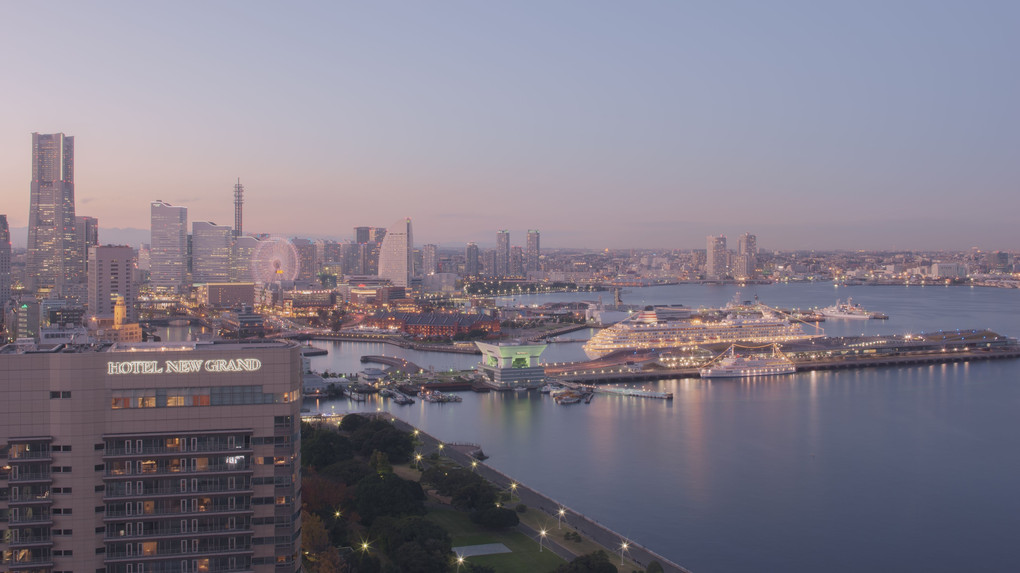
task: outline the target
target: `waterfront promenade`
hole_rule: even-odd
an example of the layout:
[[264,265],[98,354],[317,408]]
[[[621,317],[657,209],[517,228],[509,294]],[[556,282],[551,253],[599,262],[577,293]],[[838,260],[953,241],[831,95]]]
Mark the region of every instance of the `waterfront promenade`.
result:
[[[469,452],[472,448],[452,447],[398,418],[391,418],[398,429],[411,432],[417,431],[417,437],[422,443],[421,453],[427,455],[436,452],[467,468],[472,468],[480,475],[505,491],[511,491],[516,503],[523,503],[530,509],[536,509],[547,514],[551,521],[556,521],[559,508],[564,510],[563,520],[567,524],[606,549],[610,556],[619,556],[622,544],[626,544],[624,557],[642,567],[646,567],[653,561],[657,561],[667,573],[691,573],[687,569],[634,541],[626,538],[608,527],[560,503],[548,496],[475,459]],[[557,540],[547,540],[543,543],[555,543],[555,552],[569,561],[573,553]],[[538,533],[524,524],[537,541]]]

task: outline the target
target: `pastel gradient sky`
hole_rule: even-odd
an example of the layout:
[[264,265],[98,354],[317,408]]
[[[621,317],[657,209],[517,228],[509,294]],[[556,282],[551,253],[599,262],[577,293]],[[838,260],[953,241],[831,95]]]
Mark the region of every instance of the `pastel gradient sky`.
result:
[[232,224],[232,185],[238,176],[246,186],[245,230],[349,238],[355,225],[387,226],[401,217],[413,217],[416,243],[493,242],[497,228],[512,229],[515,244],[524,244],[524,229],[539,228],[544,247],[703,248],[705,234],[756,232],[762,248],[1020,248],[1020,1],[697,2],[565,0],[553,2],[5,2],[0,20],[0,206],[15,228],[28,224],[31,132],[63,132],[76,138],[77,212],[99,218],[101,227],[148,227],[148,203],[157,198],[189,207],[189,219]]

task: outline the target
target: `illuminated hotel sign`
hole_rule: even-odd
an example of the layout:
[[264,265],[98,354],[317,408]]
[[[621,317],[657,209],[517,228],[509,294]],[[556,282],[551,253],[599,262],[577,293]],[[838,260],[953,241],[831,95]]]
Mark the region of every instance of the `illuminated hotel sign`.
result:
[[239,358],[230,360],[222,359],[200,360],[166,360],[160,367],[160,361],[152,360],[124,361],[107,363],[107,375],[142,374],[186,374],[204,372],[226,373],[233,372],[254,372],[260,370],[262,365],[260,360],[253,358]]

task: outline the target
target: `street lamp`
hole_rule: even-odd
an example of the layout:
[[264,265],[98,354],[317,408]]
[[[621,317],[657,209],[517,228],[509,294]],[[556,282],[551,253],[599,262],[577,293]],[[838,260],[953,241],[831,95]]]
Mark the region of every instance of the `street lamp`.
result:
[[544,529],[539,532],[540,534],[540,552],[542,552],[542,547],[543,549],[542,543],[544,539],[548,532]]
[[457,569],[458,573],[461,566],[464,562],[464,558],[462,555],[458,554],[456,556],[457,565]]
[[623,541],[620,546],[621,566],[623,566],[624,562],[624,552],[628,550],[627,549],[629,545],[626,541]]
[[557,514],[558,520],[558,529],[561,529],[561,525],[562,519],[565,515],[565,509],[561,507],[558,510]]
[[422,463],[422,454],[417,452],[415,454],[415,460],[419,470],[421,471],[422,470],[422,466],[421,461]]
[[478,464],[478,462],[474,460],[473,459],[471,463],[472,471],[475,472]]
[[517,484],[513,481],[510,485],[511,495],[510,497],[511,501],[512,501],[517,489]]

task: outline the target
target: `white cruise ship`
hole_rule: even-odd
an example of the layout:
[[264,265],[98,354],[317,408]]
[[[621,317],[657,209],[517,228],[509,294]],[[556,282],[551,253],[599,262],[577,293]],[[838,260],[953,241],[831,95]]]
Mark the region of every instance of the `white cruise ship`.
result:
[[755,305],[752,313],[746,307],[721,309],[716,311],[693,313],[670,320],[660,316],[655,309],[649,308],[623,321],[596,333],[583,347],[589,358],[596,359],[617,350],[642,350],[646,349],[665,350],[709,344],[742,342],[761,344],[807,339],[818,336],[804,331],[801,324],[792,322],[778,315],[763,305]]
[[733,345],[718,360],[699,370],[701,378],[731,378],[769,376],[787,374],[796,372],[796,368],[792,361],[782,355],[774,346],[772,355],[760,355],[742,356],[735,353]]

